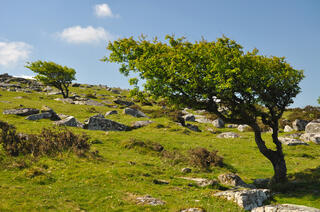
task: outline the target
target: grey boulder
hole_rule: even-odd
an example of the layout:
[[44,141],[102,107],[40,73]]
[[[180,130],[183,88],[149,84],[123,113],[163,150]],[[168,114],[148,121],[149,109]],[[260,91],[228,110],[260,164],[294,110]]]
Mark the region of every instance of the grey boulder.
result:
[[195,116],[192,114],[188,114],[182,117],[186,120],[185,121],[195,122]]
[[139,128],[149,125],[155,122],[148,120],[145,121],[137,121],[132,124],[132,128],[136,129]]
[[57,121],[54,123],[58,126],[66,126],[77,127],[81,127],[81,124],[78,122],[77,121],[73,116],[70,116],[62,120],[58,121]]
[[124,114],[130,115],[138,118],[143,117],[149,117],[147,116],[142,112],[136,109],[130,108],[125,108],[124,110]]
[[225,132],[220,134],[216,137],[219,138],[236,138],[240,137],[239,134],[232,132]]
[[219,179],[220,183],[231,186],[239,187],[250,188],[255,188],[255,186],[253,185],[249,185],[244,182],[239,176],[233,173],[228,173],[226,174],[222,174],[218,176],[218,181]]
[[213,125],[217,128],[224,128],[225,124],[223,120],[219,118],[213,121],[212,122]]
[[289,204],[280,204],[276,205],[268,205],[261,207],[255,208],[250,212],[320,212],[320,209],[309,207],[301,205]]
[[280,137],[278,138],[281,143],[285,145],[291,146],[302,145],[308,145],[308,144],[300,140],[292,138],[286,137]]
[[43,112],[45,113],[34,114],[29,116],[24,119],[28,120],[32,120],[33,121],[43,119],[48,119],[52,117],[52,114],[48,112]]
[[308,133],[319,133],[320,135],[320,123],[317,119],[316,121],[313,121],[307,124],[305,128],[305,132]]
[[237,127],[238,131],[242,132],[249,131],[251,129],[249,125],[240,125]]
[[304,120],[296,119],[292,124],[292,128],[297,131],[304,131],[306,126],[308,123],[308,121]]
[[18,109],[11,109],[5,110],[4,109],[3,114],[7,115],[11,114],[15,115],[26,116],[40,113],[38,109],[30,108],[20,108]]
[[134,105],[134,103],[129,101],[126,101],[119,99],[118,99],[113,102],[120,105],[129,106]]
[[128,131],[132,129],[130,127],[119,123],[108,119],[106,119],[100,116],[93,116],[86,120],[86,121],[83,128],[86,129],[93,130],[112,131]]
[[114,114],[118,114],[118,112],[119,111],[114,110],[106,112],[105,116],[114,115]]
[[318,133],[304,133],[306,134],[302,134],[300,137],[300,139],[306,142],[312,141],[313,143],[320,144],[320,133],[316,134]]
[[292,132],[293,130],[293,128],[292,128],[288,125],[287,124],[284,128],[284,132]]

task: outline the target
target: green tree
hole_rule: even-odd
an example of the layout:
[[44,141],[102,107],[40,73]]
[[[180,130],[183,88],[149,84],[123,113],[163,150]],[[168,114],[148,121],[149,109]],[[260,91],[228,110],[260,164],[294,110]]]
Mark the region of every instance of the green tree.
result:
[[318,100],[318,104],[320,104],[320,97],[318,97],[317,102]]
[[69,86],[75,78],[76,71],[73,69],[66,66],[62,66],[53,62],[48,62],[39,60],[31,63],[29,61],[25,67],[29,68],[32,71],[38,74],[34,78],[40,81],[46,85],[53,86],[60,90],[64,98],[68,98],[69,94]]
[[[220,38],[215,42],[210,42],[203,40],[193,43],[187,41],[183,38],[176,39],[172,36],[166,36],[167,43],[156,40],[149,41],[142,37],[138,40],[131,38],[120,39],[109,43],[107,49],[112,52],[101,60],[108,62],[115,62],[121,64],[119,71],[127,76],[132,72],[136,72],[145,81],[144,88],[145,92],[156,97],[163,97],[173,104],[191,107],[195,109],[204,109],[217,115],[227,123],[244,124],[251,126],[254,131],[255,141],[261,153],[272,162],[274,173],[273,182],[282,182],[287,180],[287,170],[281,143],[278,139],[278,122],[286,107],[293,102],[293,98],[300,92],[299,83],[304,78],[303,71],[294,69],[281,57],[269,57],[258,55],[258,49],[245,53],[240,45],[226,37]],[[258,124],[259,120],[273,129],[272,138],[275,145],[275,150],[268,147],[261,136],[262,130]]]

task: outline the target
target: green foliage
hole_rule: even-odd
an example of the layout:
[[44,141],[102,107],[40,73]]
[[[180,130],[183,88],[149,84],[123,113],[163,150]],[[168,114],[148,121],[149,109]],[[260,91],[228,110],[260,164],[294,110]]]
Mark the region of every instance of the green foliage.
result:
[[189,151],[190,159],[191,164],[197,167],[199,167],[203,169],[208,169],[212,166],[218,166],[222,167],[223,165],[223,158],[217,154],[219,152],[215,150],[211,151],[211,152],[204,148],[198,147],[199,148],[192,149]]
[[29,68],[32,71],[38,74],[35,78],[40,81],[46,85],[53,86],[60,90],[62,93],[64,98],[67,98],[69,94],[69,90],[68,88],[69,86],[75,78],[76,71],[73,69],[66,66],[62,66],[53,62],[48,62],[39,60],[31,63],[29,61],[25,67]]
[[297,119],[305,120],[310,121],[314,120],[315,119],[319,119],[320,117],[320,108],[318,107],[311,106],[307,106],[303,108],[297,108],[289,109],[287,110],[291,112],[290,113],[287,118],[290,122],[292,122]]

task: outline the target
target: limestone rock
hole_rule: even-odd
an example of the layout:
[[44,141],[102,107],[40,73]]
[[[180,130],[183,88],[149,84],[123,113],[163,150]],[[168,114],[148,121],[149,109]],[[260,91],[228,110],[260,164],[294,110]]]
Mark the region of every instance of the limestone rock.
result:
[[53,109],[47,106],[43,106],[41,109],[41,112],[44,113],[46,112],[51,114],[51,115],[50,119],[54,121],[62,120],[60,118]]
[[280,204],[276,205],[268,205],[256,208],[255,208],[250,212],[320,212],[320,209],[304,206],[300,205],[290,204]]
[[237,129],[238,129],[238,131],[242,132],[249,131],[251,129],[249,125],[239,125]]
[[221,192],[214,194],[214,196],[221,197],[234,202],[246,210],[251,210],[258,207],[262,206],[264,201],[265,201],[270,198],[270,190],[266,189],[252,189],[248,190],[229,190]]
[[213,179],[198,178],[184,177],[179,177],[186,180],[194,181],[198,186],[203,187],[212,186],[218,184],[217,180]]
[[4,110],[3,113],[4,114],[6,115],[11,114],[23,116],[33,115],[34,114],[38,114],[39,112],[39,110],[38,109],[30,108],[20,108],[18,109],[12,109]]
[[114,110],[106,112],[105,116],[111,115],[118,114],[118,111]]
[[222,133],[217,136],[219,138],[236,138],[240,137],[239,134],[232,132],[224,132],[226,133]]
[[313,122],[308,123],[305,128],[305,132],[308,133],[315,133],[319,134],[318,133],[320,134],[320,122],[316,121],[311,121]]
[[223,120],[219,118],[215,120],[211,123],[217,128],[224,128],[225,124]]
[[138,118],[143,117],[149,117],[147,116],[142,112],[136,109],[129,108],[125,108],[124,110],[124,114],[130,115]]
[[192,114],[188,114],[182,117],[186,120],[185,121],[195,122],[195,116]]
[[145,120],[147,121],[137,121],[133,123],[132,128],[136,129],[139,128],[149,125],[153,123],[154,123],[154,122],[150,120]]
[[51,118],[52,114],[48,112],[43,112],[45,113],[34,114],[29,116],[24,119],[28,120],[32,120],[33,121],[43,119],[47,119]]
[[192,169],[188,168],[182,168],[181,171],[183,173],[191,173]]
[[239,125],[237,124],[229,124],[228,123],[227,128],[238,128]]
[[231,186],[241,187],[248,188],[255,188],[255,186],[246,184],[239,176],[233,173],[228,173],[226,174],[222,174],[218,176],[218,181],[219,179],[220,183]]
[[134,105],[134,103],[129,101],[126,101],[119,99],[118,99],[113,102],[120,105],[129,106]]
[[205,210],[201,208],[189,208],[185,209],[179,211],[181,212],[205,212]]
[[300,140],[292,138],[286,137],[280,137],[278,138],[281,143],[285,145],[291,146],[302,145],[308,145],[308,144]]
[[300,137],[300,139],[306,142],[312,141],[313,142],[317,144],[320,144],[320,133],[304,133],[306,134],[302,134]]
[[65,126],[78,127],[79,125],[77,121],[73,116],[70,116],[62,120],[58,121],[55,122],[56,125],[61,126]]
[[113,131],[129,131],[131,128],[127,126],[111,120],[107,119],[104,118],[100,116],[100,117],[96,115],[91,117],[85,122],[84,127],[85,129],[94,130]]
[[204,116],[200,115],[196,115],[195,118],[196,118],[195,121],[199,123],[212,123],[212,120],[209,119]]
[[308,123],[308,121],[304,120],[296,119],[292,124],[292,128],[297,131],[304,131],[306,126]]
[[149,195],[145,195],[147,196],[137,197],[136,199],[138,203],[139,204],[146,205],[150,205],[154,206],[159,205],[164,205],[165,203],[165,202],[159,199],[157,199]]
[[284,132],[292,132],[293,130],[293,128],[292,128],[288,125],[287,124],[284,128]]

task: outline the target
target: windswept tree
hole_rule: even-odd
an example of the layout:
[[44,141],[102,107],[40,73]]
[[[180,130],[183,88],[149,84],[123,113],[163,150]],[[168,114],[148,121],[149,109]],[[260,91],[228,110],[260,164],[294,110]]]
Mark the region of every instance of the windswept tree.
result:
[[66,66],[62,66],[53,62],[48,62],[39,60],[31,63],[29,61],[25,67],[29,68],[32,71],[36,73],[35,79],[39,80],[41,82],[46,85],[53,86],[60,90],[64,98],[68,98],[69,94],[69,86],[75,78],[76,71],[73,69]]
[[[121,64],[120,72],[127,76],[132,72],[138,73],[139,77],[145,81],[144,88],[145,92],[156,97],[163,97],[173,104],[191,107],[195,109],[204,109],[217,115],[226,122],[237,124],[247,124],[253,129],[256,143],[261,153],[272,162],[274,173],[273,182],[283,182],[287,180],[287,170],[281,143],[278,139],[278,132],[279,128],[278,121],[289,104],[293,103],[293,99],[300,91],[298,84],[304,78],[303,71],[294,69],[281,57],[269,57],[258,55],[258,49],[245,53],[240,45],[226,37],[219,38],[215,43],[204,40],[193,43],[187,41],[183,38],[176,39],[172,36],[166,36],[167,43],[156,40],[149,41],[142,37],[138,41],[131,38],[120,39],[109,43],[107,49],[112,52],[102,60],[109,62],[115,62]],[[272,129],[272,139],[276,149],[268,148],[261,136],[262,129],[259,125],[260,120]],[[136,79],[130,82],[137,83]]]

